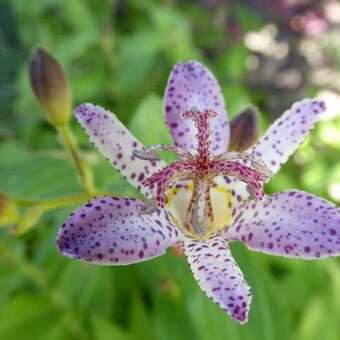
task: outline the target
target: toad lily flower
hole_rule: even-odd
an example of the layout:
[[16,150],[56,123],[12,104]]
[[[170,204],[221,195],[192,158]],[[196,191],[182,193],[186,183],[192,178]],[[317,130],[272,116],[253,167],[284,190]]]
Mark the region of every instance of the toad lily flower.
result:
[[[177,62],[172,72],[166,89],[164,107],[166,122],[176,146],[157,145],[146,148],[130,134],[114,114],[91,104],[84,104],[75,109],[75,114],[91,140],[112,165],[117,168],[128,182],[138,188],[148,200],[116,197],[98,197],[88,202],[71,215],[63,225],[58,236],[57,243],[61,253],[72,258],[104,265],[124,265],[143,261],[164,254],[167,247],[180,245],[185,253],[194,276],[202,290],[235,320],[241,323],[246,322],[251,298],[251,291],[231,254],[228,243],[232,241],[241,241],[251,249],[273,255],[303,259],[314,259],[340,255],[340,210],[333,204],[305,192],[290,190],[266,196],[261,188],[280,168],[308,134],[325,108],[324,102],[308,99],[297,103],[272,125],[263,137],[254,145],[244,152],[228,152],[229,128],[226,111],[220,89],[213,75],[200,63],[192,61],[188,63]],[[177,153],[179,160],[166,165],[154,150],[166,150]]]

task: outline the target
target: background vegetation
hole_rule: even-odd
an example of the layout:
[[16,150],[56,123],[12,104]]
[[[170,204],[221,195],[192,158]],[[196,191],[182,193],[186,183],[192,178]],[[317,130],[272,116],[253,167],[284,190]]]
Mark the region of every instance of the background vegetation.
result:
[[[263,130],[293,102],[305,96],[318,96],[325,99],[329,109],[313,133],[267,187],[266,192],[274,192],[289,188],[305,190],[335,202],[340,202],[340,96],[340,56],[339,5],[337,1],[293,1],[278,0],[240,1],[203,0],[197,1],[153,0],[1,0],[0,8],[0,190],[4,195],[0,204],[0,216],[8,207],[8,197],[14,197],[19,204],[16,225],[40,215],[34,207],[25,207],[25,201],[57,198],[82,192],[73,167],[52,126],[43,119],[29,86],[27,67],[32,50],[39,45],[49,50],[62,64],[70,79],[75,106],[83,102],[92,102],[112,110],[146,144],[171,142],[162,121],[162,97],[168,75],[174,63],[180,60],[198,59],[206,64],[219,79],[231,117],[252,104],[260,109]],[[32,339],[55,340],[60,339],[133,340],[228,339],[295,340],[338,339],[340,332],[340,274],[339,259],[312,261],[289,260],[250,252],[241,244],[232,244],[232,250],[254,292],[249,322],[242,326],[235,323],[205,296],[194,281],[184,258],[175,258],[171,254],[140,264],[123,267],[100,267],[70,260],[57,254],[55,239],[58,228],[69,213],[83,202],[77,202],[70,206],[47,211],[21,236],[14,236],[15,226],[3,227],[0,231],[0,338],[11,340]],[[72,120],[72,127],[86,158],[94,169],[96,185],[100,189],[123,195],[138,195],[93,148],[76,122]]]

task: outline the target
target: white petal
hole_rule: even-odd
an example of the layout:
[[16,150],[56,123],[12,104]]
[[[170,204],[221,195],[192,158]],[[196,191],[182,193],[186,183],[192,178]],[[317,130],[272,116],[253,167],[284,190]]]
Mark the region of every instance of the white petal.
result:
[[217,113],[217,117],[210,119],[212,132],[210,150],[215,155],[221,154],[227,150],[229,139],[229,127],[225,105],[222,93],[217,81],[211,72],[200,63],[196,61],[191,61],[187,63],[178,62],[174,67],[169,79],[164,98],[164,103],[165,119],[174,141],[176,145],[194,153],[196,152],[196,138],[197,131],[191,119],[183,119],[181,115],[184,111],[195,108],[200,111],[207,110],[213,110]]
[[245,243],[249,248],[261,252],[285,257],[307,259],[313,259],[331,257],[340,255],[340,208],[322,199],[307,193],[299,191],[286,191],[267,196],[267,201],[252,201],[238,207],[233,212],[233,219],[229,227],[225,228],[226,241],[238,240]]
[[294,152],[305,139],[311,130],[315,125],[320,116],[325,110],[325,103],[319,100],[305,99],[300,102],[295,103],[292,108],[288,110],[278,119],[272,124],[265,134],[256,144],[246,151],[262,159],[274,174],[275,174]]
[[252,295],[250,288],[243,278],[243,274],[231,255],[230,250],[227,243],[219,237],[215,237],[205,241],[197,240],[186,238],[183,240],[184,250],[194,276],[204,293],[230,315],[235,320],[241,323],[247,322],[248,313]]
[[59,250],[62,254],[73,258],[104,265],[122,265],[144,261],[161,255],[165,253],[167,247],[174,244],[179,241],[179,231],[170,224],[164,211],[158,211],[151,215],[138,215],[144,202],[133,198],[107,197],[98,197],[85,204],[72,214],[63,225],[58,234],[57,243]]
[[128,182],[138,189],[143,194],[149,198],[153,197],[151,188],[143,187],[140,183],[149,176],[157,170],[166,164],[162,161],[149,161],[141,160],[133,156],[133,150],[143,150],[144,147],[129,131],[118,119],[113,113],[93,104],[83,104],[76,108],[74,113],[79,122],[84,128],[91,141],[103,155],[123,176]]

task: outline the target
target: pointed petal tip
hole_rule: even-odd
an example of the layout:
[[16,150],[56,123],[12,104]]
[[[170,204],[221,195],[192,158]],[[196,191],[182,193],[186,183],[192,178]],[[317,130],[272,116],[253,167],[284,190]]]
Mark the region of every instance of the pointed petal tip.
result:
[[74,109],[73,113],[76,117],[79,121],[79,119],[87,114],[89,110],[92,110],[96,108],[97,107],[95,104],[89,103],[83,103],[79,105]]
[[248,315],[250,310],[250,306],[252,298],[251,288],[249,286],[249,290],[247,294],[241,295],[238,296],[238,300],[242,298],[242,300],[237,302],[239,302],[239,304],[235,303],[235,307],[234,308],[224,309],[230,316],[233,320],[241,324],[244,324],[248,322]]
[[170,75],[165,92],[164,99],[164,108],[165,120],[171,134],[176,145],[190,151],[196,152],[196,129],[194,123],[189,120],[183,120],[181,115],[183,111],[190,110],[194,107],[199,111],[210,110],[214,110],[218,115],[211,120],[211,130],[212,132],[210,149],[213,154],[217,155],[227,150],[229,139],[229,128],[224,99],[220,88],[216,78],[204,65],[196,61],[192,60],[188,62],[180,62],[176,63]]
[[251,289],[245,281],[242,272],[232,257],[229,247],[223,240],[218,237],[214,237],[206,241],[193,240],[189,239],[184,239],[183,246],[186,255],[194,277],[204,293],[223,310],[227,312],[232,319],[242,324],[247,322],[250,305],[252,296]]
[[308,105],[312,111],[313,113],[318,114],[322,113],[327,110],[326,105],[326,104],[322,99],[316,98],[305,98],[301,100],[296,102],[292,105],[291,109],[300,108]]
[[[86,261],[86,259],[81,257],[82,256],[77,255],[77,248],[73,247],[72,246],[72,241],[70,238],[68,229],[67,220],[61,227],[58,233],[56,240],[56,245],[59,253],[64,256],[74,259],[80,259]],[[87,262],[91,262],[89,261],[87,260]]]
[[317,102],[319,106],[322,111],[323,112],[327,110],[327,107],[325,101],[320,99],[317,99],[316,102]]
[[204,64],[196,60],[191,59],[186,63],[184,63],[188,66],[199,66],[205,68],[206,68]]
[[248,322],[248,314],[249,310],[245,310],[247,311],[244,311],[238,314],[232,314],[230,315],[232,319],[242,325]]
[[178,66],[186,66],[196,64],[198,64],[202,66],[204,65],[200,62],[196,60],[192,59],[191,59],[187,61],[183,61],[181,60],[179,61],[172,67],[175,68]]
[[143,160],[138,159],[133,156],[133,150],[144,150],[145,148],[140,141],[138,141],[117,117],[114,113],[99,106],[89,103],[85,103],[80,105],[74,110],[74,114],[80,125],[84,128],[85,132],[92,143],[111,165],[115,167],[124,177],[128,182],[138,189],[141,193],[149,198],[153,196],[153,191],[149,188],[144,187],[141,183],[148,173],[152,173],[163,166],[164,162],[160,160],[155,161],[148,164]]
[[324,101],[317,99],[306,98],[294,103],[291,108],[284,112],[284,114],[274,122],[271,125],[261,139],[258,140],[247,152],[258,156],[267,164],[271,171],[275,174],[301,144],[314,127],[321,115],[327,109]]
[[68,257],[72,259],[76,259],[75,253],[74,255],[71,250],[72,250],[70,246],[66,240],[65,236],[60,233],[59,233],[56,240],[56,243],[59,254]]

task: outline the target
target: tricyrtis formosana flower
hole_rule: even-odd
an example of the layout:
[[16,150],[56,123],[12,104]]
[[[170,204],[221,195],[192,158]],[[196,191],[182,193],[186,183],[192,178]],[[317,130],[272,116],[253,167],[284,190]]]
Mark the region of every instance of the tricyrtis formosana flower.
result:
[[[181,246],[187,258],[194,276],[204,293],[240,323],[246,322],[251,298],[251,291],[230,252],[228,242],[241,241],[251,249],[273,255],[303,259],[314,259],[340,255],[340,209],[323,199],[301,191],[289,190],[271,195],[264,195],[263,185],[277,172],[308,134],[325,108],[324,102],[307,98],[295,104],[274,123],[257,143],[244,152],[228,151],[229,129],[226,110],[219,86],[213,75],[200,63],[192,61],[188,63],[178,62],[170,75],[165,94],[164,107],[165,120],[176,146],[160,145],[144,147],[122,124],[114,114],[92,104],[83,104],[75,110],[76,117],[98,149],[129,183],[137,187],[147,200],[116,197],[98,197],[85,204],[69,217],[59,232],[57,243],[61,253],[72,258],[104,265],[124,265],[146,260],[164,254],[168,246]],[[177,154],[179,160],[166,165],[155,150],[166,150]]]

